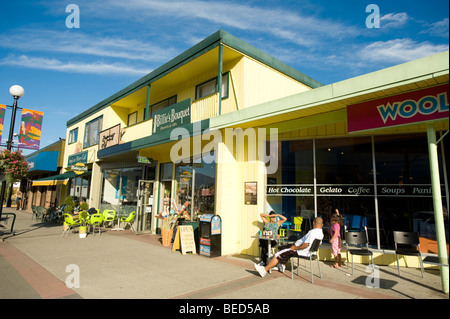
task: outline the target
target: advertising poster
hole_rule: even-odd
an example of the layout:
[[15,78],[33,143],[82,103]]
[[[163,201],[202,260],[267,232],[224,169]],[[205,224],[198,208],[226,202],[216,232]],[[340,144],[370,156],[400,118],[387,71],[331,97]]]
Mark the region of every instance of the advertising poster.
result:
[[257,205],[257,182],[246,182],[245,185],[245,204],[248,205]]

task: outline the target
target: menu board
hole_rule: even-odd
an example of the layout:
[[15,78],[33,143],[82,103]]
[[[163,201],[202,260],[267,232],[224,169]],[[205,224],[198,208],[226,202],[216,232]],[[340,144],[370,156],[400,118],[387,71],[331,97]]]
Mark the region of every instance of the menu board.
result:
[[185,255],[187,251],[188,252],[193,252],[191,253],[196,254],[196,248],[194,234],[192,225],[186,225],[184,226],[178,226],[178,228],[177,232],[179,232],[181,249],[182,254]]

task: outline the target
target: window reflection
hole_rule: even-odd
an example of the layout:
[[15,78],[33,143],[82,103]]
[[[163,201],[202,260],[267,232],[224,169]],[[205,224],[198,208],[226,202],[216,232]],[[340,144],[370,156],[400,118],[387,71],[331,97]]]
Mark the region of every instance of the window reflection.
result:
[[215,161],[209,164],[202,160],[199,163],[179,164],[175,167],[176,192],[174,196],[178,211],[187,220],[197,220],[198,216],[204,214],[214,214],[215,178]]
[[141,166],[136,168],[108,169],[103,170],[103,177],[101,201],[101,210],[108,209],[112,209],[116,211],[124,211],[129,212],[137,210],[137,195],[138,183],[142,175],[142,170]]
[[[376,248],[380,242],[380,248],[393,248],[392,232],[395,230],[419,232],[422,241],[430,243],[427,247],[434,247],[436,240],[428,154],[428,146],[426,134],[409,134],[368,137],[354,137],[280,142],[279,152],[281,165],[275,174],[268,175],[267,183],[272,192],[267,192],[268,210],[273,210],[277,213],[284,213],[290,222],[296,216],[304,217],[312,212],[313,217],[317,215],[324,218],[324,231],[326,236],[330,223],[331,216],[337,208],[343,215],[347,216],[347,227],[354,220],[361,220],[361,226],[366,226],[368,230],[369,244]],[[448,208],[443,176],[444,166],[441,154],[438,154],[442,186],[442,195],[447,241],[449,236],[448,231]],[[290,187],[291,193],[281,194],[282,187]],[[308,231],[309,224],[305,222],[302,226],[302,231]],[[295,188],[309,191],[295,193]],[[424,248],[428,252],[434,252],[430,248]]]

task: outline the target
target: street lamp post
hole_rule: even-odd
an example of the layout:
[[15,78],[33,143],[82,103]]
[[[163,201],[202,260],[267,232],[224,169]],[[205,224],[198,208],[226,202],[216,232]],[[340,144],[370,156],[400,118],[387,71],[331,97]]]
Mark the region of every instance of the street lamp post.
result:
[[[12,149],[14,130],[15,120],[17,108],[17,103],[19,98],[20,98],[24,95],[25,91],[24,90],[21,86],[17,85],[13,85],[10,89],[10,94],[13,96],[14,100],[11,119],[9,135],[8,139],[6,143],[8,152]],[[0,222],[3,208],[3,202],[5,193],[6,185],[6,180],[2,180],[2,186],[0,196]]]

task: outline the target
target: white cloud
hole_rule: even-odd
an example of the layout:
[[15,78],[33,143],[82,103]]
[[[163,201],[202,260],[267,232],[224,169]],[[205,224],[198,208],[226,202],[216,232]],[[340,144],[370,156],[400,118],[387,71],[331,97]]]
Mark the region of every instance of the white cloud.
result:
[[[251,31],[276,37],[303,46],[321,45],[325,39],[354,37],[360,33],[355,27],[338,22],[296,12],[274,7],[262,7],[234,2],[204,1],[198,0],[163,1],[153,0],[129,0],[125,2],[121,0],[113,0],[95,10],[95,6],[100,6],[100,4],[90,2],[83,5],[90,6],[90,12],[106,17],[114,15],[123,20],[135,19],[137,17],[142,20],[149,21],[156,17],[168,17],[176,20],[184,19],[188,21],[205,20],[216,25],[220,28],[224,26],[246,31]],[[117,15],[118,10],[121,14]]]
[[426,42],[417,42],[407,38],[403,39],[398,39],[386,41],[380,41],[372,43],[364,47],[359,53],[359,57],[364,60],[369,61],[392,63],[401,63],[410,61],[445,51],[449,49],[449,45],[439,45]]
[[66,53],[91,55],[104,57],[146,61],[151,62],[164,62],[173,57],[177,51],[175,48],[160,47],[155,43],[147,43],[134,39],[125,39],[118,37],[113,37],[89,35],[81,32],[74,33],[69,31],[59,32],[39,29],[37,30],[20,30],[12,36],[8,34],[0,34],[0,46],[16,50],[29,51],[61,52]]
[[124,64],[115,63],[113,64],[109,64],[101,62],[93,63],[65,62],[56,59],[36,57],[31,57],[24,55],[17,56],[15,55],[10,55],[0,61],[0,65],[20,67],[29,68],[49,70],[64,72],[99,74],[128,75],[144,75],[150,72],[152,70],[139,69],[128,66]]
[[381,28],[393,28],[400,27],[406,24],[408,17],[407,13],[403,12],[401,13],[389,13],[385,15],[383,15],[380,19],[380,24]]
[[429,34],[433,36],[444,37],[449,37],[449,18],[445,18],[445,19],[439,21],[431,24],[427,24],[427,29],[420,32],[422,34]]

